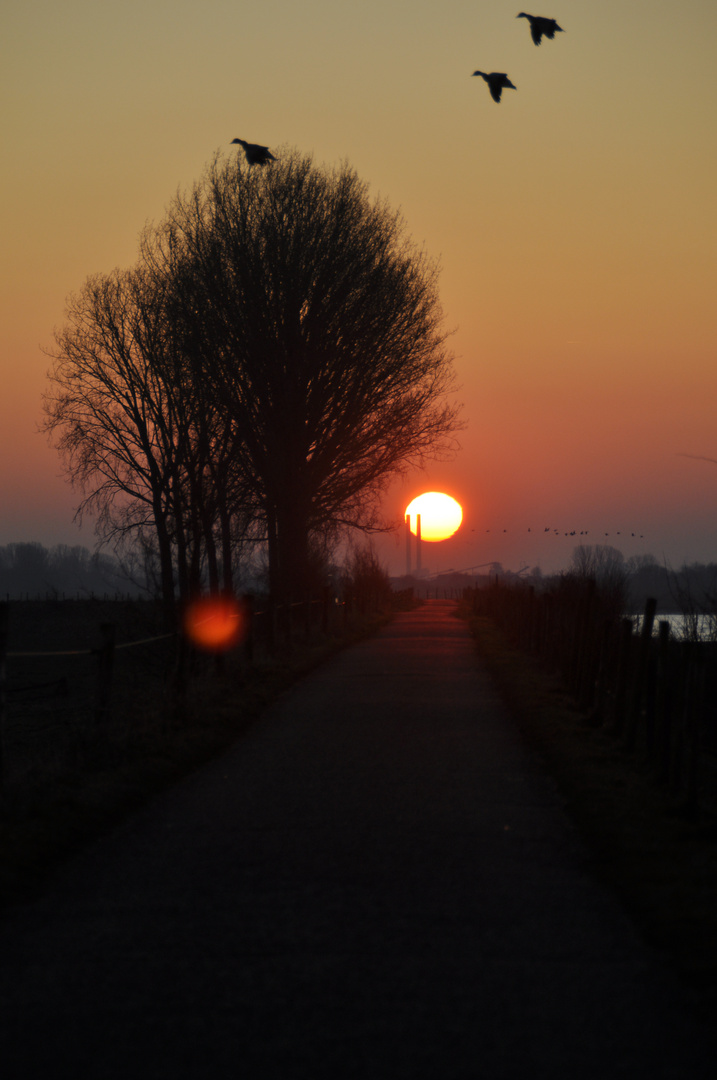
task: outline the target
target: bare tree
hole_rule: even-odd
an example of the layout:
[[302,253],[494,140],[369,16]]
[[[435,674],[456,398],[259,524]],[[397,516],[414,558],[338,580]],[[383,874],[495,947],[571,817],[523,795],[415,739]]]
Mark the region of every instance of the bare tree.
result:
[[612,546],[606,545],[578,545],[573,551],[567,575],[583,581],[593,580],[599,588],[604,606],[612,611],[615,616],[624,614],[627,604],[629,574],[622,552]]
[[259,500],[267,529],[272,593],[282,597],[297,593],[305,576],[311,535],[345,527],[371,529],[380,526],[379,500],[386,483],[397,472],[454,449],[458,407],[446,398],[454,385],[437,291],[437,269],[406,237],[401,217],[381,202],[370,201],[366,186],[346,164],[335,170],[315,167],[310,158],[288,150],[268,170],[251,170],[238,159],[215,161],[191,194],[174,199],[155,247],[155,264],[171,268],[176,291],[175,329],[194,365],[195,378],[225,405],[236,435],[236,466]]
[[[182,598],[198,587],[205,565],[213,588],[220,587],[216,537],[231,516],[226,500],[235,490],[224,474],[232,447],[226,436],[225,410],[209,410],[203,397],[197,394],[186,357],[177,350],[169,316],[168,283],[151,274],[142,259],[134,270],[92,277],[69,302],[66,325],[56,334],[55,362],[50,375],[50,388],[45,396],[46,430],[54,437],[71,481],[84,493],[77,515],[90,511],[97,514],[99,535],[118,544],[129,536],[144,549],[155,549],[160,573],[160,589],[168,615],[174,611],[176,591]],[[231,557],[223,559],[224,585],[231,586]]]
[[145,230],[136,267],[90,278],[69,304],[66,325],[59,332],[45,405],[46,425],[64,456],[69,477],[84,491],[80,509],[96,511],[104,538],[134,537],[147,554],[156,553],[166,607],[195,590],[205,574],[212,589],[233,587],[232,566],[242,542],[267,538],[272,594],[285,599],[304,590],[315,552],[343,528],[381,528],[380,494],[396,472],[454,450],[458,407],[446,398],[454,382],[437,292],[437,268],[407,240],[400,216],[368,197],[366,186],[347,165],[335,170],[317,169],[309,158],[290,151],[266,170],[251,170],[238,159],[214,163],[189,195],[177,195],[163,221]]
[[137,325],[137,284],[130,273],[90,277],[80,292],[69,299],[66,324],[56,335],[55,363],[50,374],[50,388],[45,396],[46,430],[54,436],[71,480],[84,494],[77,516],[88,510],[96,513],[106,536],[119,534],[128,529],[142,529],[151,523],[156,534],[162,559],[163,596],[169,605],[174,595],[168,501],[173,465],[171,423],[146,344],[141,345]]

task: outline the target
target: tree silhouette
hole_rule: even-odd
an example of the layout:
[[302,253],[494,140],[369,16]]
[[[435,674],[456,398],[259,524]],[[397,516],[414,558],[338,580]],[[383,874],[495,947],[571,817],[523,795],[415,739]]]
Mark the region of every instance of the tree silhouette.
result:
[[136,267],[91,278],[69,304],[67,325],[59,332],[46,402],[46,426],[64,455],[69,477],[84,490],[82,507],[98,511],[104,535],[154,535],[166,605],[194,590],[205,572],[212,588],[232,588],[231,565],[242,540],[268,539],[271,592],[278,598],[297,597],[307,589],[313,543],[348,527],[370,529],[380,527],[379,496],[394,473],[454,449],[458,407],[446,398],[454,382],[436,286],[437,268],[407,240],[401,218],[381,202],[370,202],[366,186],[347,165],[333,170],[315,167],[310,158],[289,151],[269,169],[251,169],[243,160],[215,161],[191,192],[176,196],[161,223],[145,230]]
[[370,202],[366,186],[347,165],[333,170],[315,167],[310,157],[288,151],[268,170],[251,170],[238,159],[215,162],[191,194],[175,198],[164,225],[163,250],[176,290],[175,330],[186,354],[191,356],[195,378],[224,404],[237,432],[236,465],[257,496],[267,528],[272,593],[283,598],[300,594],[306,581],[311,536],[349,526],[365,529],[377,527],[379,497],[391,475],[428,457],[452,450],[458,425],[456,405],[445,400],[453,378],[436,286],[436,267],[407,240],[401,217],[381,202]]
[[[45,396],[46,430],[54,435],[70,479],[84,494],[77,515],[89,510],[98,514],[99,526],[106,536],[117,536],[126,531],[142,532],[150,522],[162,555],[164,599],[169,607],[174,602],[169,505],[172,474],[175,469],[173,412],[162,389],[156,337],[142,327],[146,296],[140,273],[116,271],[112,274],[89,277],[80,292],[69,299],[65,326],[56,335],[55,363],[50,374],[50,389]],[[159,306],[153,298],[153,311]]]
[[[95,512],[99,534],[120,544],[126,536],[157,553],[161,592],[168,617],[174,612],[176,591],[182,599],[198,588],[205,569],[213,588],[219,588],[217,544],[225,551],[223,530],[240,531],[231,516],[238,511],[228,502],[236,496],[236,486],[223,477],[232,448],[222,409],[210,409],[205,396],[198,395],[185,357],[177,349],[171,327],[168,282],[160,278],[144,254],[135,269],[90,277],[68,304],[66,324],[57,333],[49,390],[45,396],[46,430],[53,435],[72,483],[84,493],[77,513]],[[231,559],[223,559],[224,585],[231,587]]]

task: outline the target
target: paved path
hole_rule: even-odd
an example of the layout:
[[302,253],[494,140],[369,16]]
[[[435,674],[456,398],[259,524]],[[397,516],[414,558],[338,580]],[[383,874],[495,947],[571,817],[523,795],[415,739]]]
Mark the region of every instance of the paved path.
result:
[[290,692],[228,754],[185,780],[65,869],[42,900],[8,915],[0,932],[0,1068],[5,1079],[96,1080],[359,1078],[363,1080],[525,1080],[702,1079],[716,1075],[698,1024],[691,1023],[689,1005],[653,955],[640,944],[617,904],[590,876],[588,860],[551,784],[523,744],[476,660],[466,628],[451,613],[451,603],[435,602],[398,618],[377,637],[347,650]]

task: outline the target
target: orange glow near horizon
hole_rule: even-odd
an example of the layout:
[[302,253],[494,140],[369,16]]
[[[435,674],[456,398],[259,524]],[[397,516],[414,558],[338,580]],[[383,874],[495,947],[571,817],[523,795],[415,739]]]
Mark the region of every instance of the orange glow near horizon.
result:
[[410,527],[413,535],[417,534],[417,515],[421,515],[421,538],[426,541],[437,542],[447,539],[454,535],[461,525],[463,516],[460,504],[453,498],[444,493],[432,491],[422,494],[413,500],[406,509],[405,513],[410,519]]
[[197,648],[210,652],[224,652],[239,644],[245,635],[246,622],[240,607],[236,600],[231,597],[212,596],[201,598],[192,602],[187,609],[184,619],[184,629],[187,636]]
[[[397,572],[404,564],[402,508],[422,491],[457,493],[466,515],[454,538],[432,546],[434,563],[472,566],[495,560],[516,571],[525,564],[556,573],[568,565],[576,533],[620,546],[626,558],[647,553],[672,566],[717,560],[717,466],[694,458],[717,459],[714,283],[717,276],[717,143],[703,135],[715,127],[717,4],[685,0],[676,21],[674,2],[652,0],[646,24],[646,5],[612,0],[551,11],[565,31],[536,49],[524,21],[506,4],[413,4],[410,43],[406,37],[404,4],[383,5],[380,34],[356,5],[250,5],[182,5],[182,18],[168,21],[162,5],[97,4],[45,5],[39,21],[33,4],[7,4],[5,78],[11,90],[4,182],[3,262],[0,268],[0,546],[21,541],[94,545],[94,517],[74,518],[86,493],[69,485],[61,456],[41,431],[54,327],[63,328],[65,301],[89,276],[135,266],[145,223],[161,223],[175,191],[189,192],[215,158],[235,157],[234,136],[267,145],[278,158],[294,147],[328,169],[347,161],[369,193],[405,219],[406,240],[436,263],[447,350],[455,354],[455,397],[466,423],[455,458],[431,459],[389,482],[381,513],[402,528],[378,541]],[[516,86],[497,105],[473,70],[499,62]],[[266,81],[264,43],[272,41],[273,75]],[[243,42],[242,65],[235,64],[236,40]],[[252,104],[237,117],[236,96]]]

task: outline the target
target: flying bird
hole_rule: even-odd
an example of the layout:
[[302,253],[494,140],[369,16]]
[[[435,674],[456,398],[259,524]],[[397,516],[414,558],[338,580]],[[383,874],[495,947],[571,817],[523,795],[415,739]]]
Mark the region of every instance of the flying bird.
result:
[[239,138],[232,139],[232,144],[239,144],[244,150],[247,162],[250,166],[255,164],[264,165],[277,159],[271,153],[267,147],[262,145],[249,143]]
[[473,73],[473,76],[481,76],[488,85],[491,95],[496,103],[500,103],[502,91],[505,88],[517,89],[505,73],[496,72],[486,73],[478,70]]
[[711,463],[717,464],[717,459],[710,458],[703,455],[699,455],[686,453],[681,453],[676,456],[682,456],[699,460],[705,461]]
[[564,32],[562,28],[557,24],[556,20],[539,16],[535,16],[525,13],[520,13],[516,18],[525,18],[529,21],[532,38],[536,46],[539,46],[543,35],[550,39],[554,39],[555,31]]

